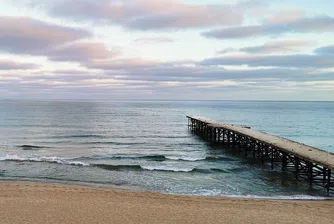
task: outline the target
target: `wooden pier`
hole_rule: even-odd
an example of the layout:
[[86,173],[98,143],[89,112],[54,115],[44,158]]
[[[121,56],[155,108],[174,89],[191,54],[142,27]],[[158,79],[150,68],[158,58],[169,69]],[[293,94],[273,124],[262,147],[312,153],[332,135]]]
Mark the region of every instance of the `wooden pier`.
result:
[[323,186],[326,190],[328,195],[334,193],[334,155],[323,150],[280,137],[253,130],[249,127],[240,125],[229,124],[223,123],[219,123],[213,120],[202,117],[194,116],[187,116],[188,120],[188,127],[196,133],[202,136],[209,141],[217,143],[225,144],[230,147],[235,147],[239,153],[244,153],[245,156],[252,156],[261,159],[262,165],[269,162],[271,165],[271,169],[278,165],[284,171],[290,171],[294,173],[296,178],[305,179],[309,184],[311,188],[314,185]]

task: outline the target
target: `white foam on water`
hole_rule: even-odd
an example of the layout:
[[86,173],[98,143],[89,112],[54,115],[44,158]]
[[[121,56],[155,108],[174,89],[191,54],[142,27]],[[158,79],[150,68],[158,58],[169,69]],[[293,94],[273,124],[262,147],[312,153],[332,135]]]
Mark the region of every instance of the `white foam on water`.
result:
[[4,156],[0,156],[0,161],[16,161],[25,162],[23,161],[32,162],[46,162],[62,164],[68,165],[85,166],[90,166],[90,164],[88,163],[83,162],[79,161],[71,161],[70,158],[51,157],[23,157],[16,155],[8,155],[8,154]]
[[181,156],[166,156],[167,159],[173,160],[177,160],[190,161],[198,161],[205,160],[206,157],[197,157]]
[[254,199],[269,199],[288,200],[325,200],[332,199],[334,198],[317,196],[303,195],[288,195],[290,196],[284,195],[269,196],[253,195],[244,195],[232,194],[224,193],[217,189],[203,189],[199,191],[194,191],[193,190],[192,195],[201,196],[217,196],[233,198],[237,198]]
[[157,171],[166,171],[183,172],[190,172],[195,168],[186,168],[174,167],[161,165],[159,166],[147,166],[149,165],[145,166],[141,165],[141,168],[144,169],[152,171],[156,170]]
[[198,191],[193,191],[193,193],[192,191],[193,195],[200,196],[217,196],[221,195],[222,192],[220,190],[214,189],[202,189]]
[[277,196],[267,196],[249,195],[220,195],[223,196],[238,198],[242,198],[257,199],[272,199],[289,200],[321,200],[332,199],[334,198],[326,197],[317,196],[303,195],[299,195],[283,196],[285,195]]

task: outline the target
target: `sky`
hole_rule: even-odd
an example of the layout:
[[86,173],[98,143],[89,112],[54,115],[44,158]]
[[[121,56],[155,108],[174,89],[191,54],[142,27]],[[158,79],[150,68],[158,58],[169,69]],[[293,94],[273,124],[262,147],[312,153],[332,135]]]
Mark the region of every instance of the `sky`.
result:
[[0,0],[0,99],[64,99],[68,100],[83,99],[120,100],[281,100],[334,101],[334,0],[328,0],[141,0]]

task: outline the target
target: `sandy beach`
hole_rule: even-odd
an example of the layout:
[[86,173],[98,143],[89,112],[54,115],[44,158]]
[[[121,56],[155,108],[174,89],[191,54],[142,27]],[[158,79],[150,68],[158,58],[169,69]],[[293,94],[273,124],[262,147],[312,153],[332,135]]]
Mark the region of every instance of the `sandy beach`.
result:
[[138,192],[125,190],[56,184],[46,184],[26,182],[5,182],[0,182],[0,211],[1,223],[239,223],[331,223],[334,219],[334,200],[315,201],[303,200],[277,200],[207,197],[194,197],[170,195],[148,192]]

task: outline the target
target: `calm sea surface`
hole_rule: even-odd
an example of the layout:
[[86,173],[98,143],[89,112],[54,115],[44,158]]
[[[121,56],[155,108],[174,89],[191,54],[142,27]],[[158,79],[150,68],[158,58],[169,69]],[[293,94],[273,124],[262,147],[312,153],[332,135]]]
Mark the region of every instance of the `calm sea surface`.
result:
[[240,156],[230,149],[208,143],[188,131],[186,115],[200,115],[219,121],[247,125],[254,129],[288,138],[329,151],[334,153],[334,102],[254,102],[232,101],[176,101],[110,102],[90,102],[0,101],[0,180],[25,180],[72,183],[118,187],[130,189],[155,191],[174,194],[199,195],[221,195],[255,197],[292,197],[303,198],[323,196],[324,190],[309,189],[308,184],[294,179],[294,175],[277,170],[263,169],[257,160]]

